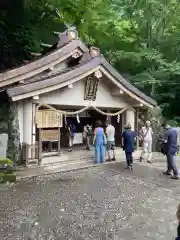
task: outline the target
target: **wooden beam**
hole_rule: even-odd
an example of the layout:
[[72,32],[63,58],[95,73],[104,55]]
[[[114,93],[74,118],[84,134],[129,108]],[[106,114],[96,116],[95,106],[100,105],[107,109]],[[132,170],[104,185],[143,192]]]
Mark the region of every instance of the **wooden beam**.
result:
[[49,48],[53,46],[51,44],[41,43],[42,48],[43,47],[46,47]]
[[53,34],[59,36],[62,34],[62,33],[54,31]]
[[31,55],[37,57],[43,55],[41,53],[37,53],[31,52]]
[[22,80],[18,82],[20,83],[18,84],[24,84],[24,80]]
[[81,56],[83,54],[80,52],[76,52],[76,53],[72,55],[72,58],[76,59],[77,58]]
[[60,144],[61,140],[61,131],[59,126],[58,131],[58,154],[60,154],[61,150]]
[[30,62],[29,60],[24,60],[22,61],[26,64]]
[[116,96],[120,96],[118,95],[125,93],[120,89],[114,89],[113,91],[112,89],[111,95]]
[[33,96],[33,100],[39,100],[39,95],[35,95],[37,96]]

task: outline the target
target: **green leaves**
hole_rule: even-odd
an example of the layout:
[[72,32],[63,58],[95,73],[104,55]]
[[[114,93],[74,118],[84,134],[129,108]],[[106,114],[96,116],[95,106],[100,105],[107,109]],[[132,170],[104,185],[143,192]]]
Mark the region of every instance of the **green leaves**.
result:
[[1,56],[0,69],[5,69],[19,65],[23,60],[30,58],[30,52],[37,52],[41,51],[40,42],[54,44],[55,38],[52,33],[54,31],[63,31],[66,25],[70,26],[73,25],[77,27],[80,37],[86,44],[95,45],[101,49],[101,51],[116,68],[139,88],[146,93],[156,98],[162,106],[167,117],[171,117],[179,115],[178,101],[174,99],[180,99],[180,23],[179,19],[180,13],[180,2],[173,0],[150,0],[146,1],[142,0],[75,0],[24,0],[26,1],[18,0],[18,4],[13,4],[13,12],[18,12],[19,14],[12,14],[12,10],[7,8],[0,12],[0,52]]

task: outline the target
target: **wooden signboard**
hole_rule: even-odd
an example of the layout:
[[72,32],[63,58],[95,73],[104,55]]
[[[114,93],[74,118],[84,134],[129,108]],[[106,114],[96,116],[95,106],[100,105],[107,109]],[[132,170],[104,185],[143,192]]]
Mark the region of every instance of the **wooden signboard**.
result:
[[98,79],[94,77],[88,77],[86,81],[85,87],[84,100],[90,100],[95,101],[96,99],[97,88],[98,88],[99,79]]
[[52,130],[46,129],[41,129],[40,134],[40,141],[57,141],[59,140],[59,136],[60,132],[56,129],[54,130],[53,128]]
[[61,114],[58,112],[51,110],[38,110],[36,114],[36,120],[37,128],[57,128],[62,127],[63,123],[63,118],[62,114]]

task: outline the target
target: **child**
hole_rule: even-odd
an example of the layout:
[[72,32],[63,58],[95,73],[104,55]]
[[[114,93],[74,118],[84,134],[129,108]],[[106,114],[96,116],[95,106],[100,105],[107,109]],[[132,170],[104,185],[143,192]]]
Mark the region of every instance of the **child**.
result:
[[178,223],[177,233],[177,237],[176,240],[180,240],[180,205],[179,203],[178,208],[176,214],[178,221],[179,225]]

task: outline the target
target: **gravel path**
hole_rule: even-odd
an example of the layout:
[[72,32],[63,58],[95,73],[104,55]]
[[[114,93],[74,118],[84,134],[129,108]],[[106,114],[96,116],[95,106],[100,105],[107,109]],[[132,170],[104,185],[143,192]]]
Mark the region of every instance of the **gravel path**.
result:
[[179,202],[179,181],[171,181],[163,176],[156,170],[151,167],[135,164],[134,172],[124,171],[122,162],[98,167],[91,169],[81,170],[24,180],[14,185],[2,186],[0,196],[0,240],[9,239],[48,240],[52,239],[61,240],[121,240],[169,240],[175,237],[177,224],[175,214],[177,206]]

